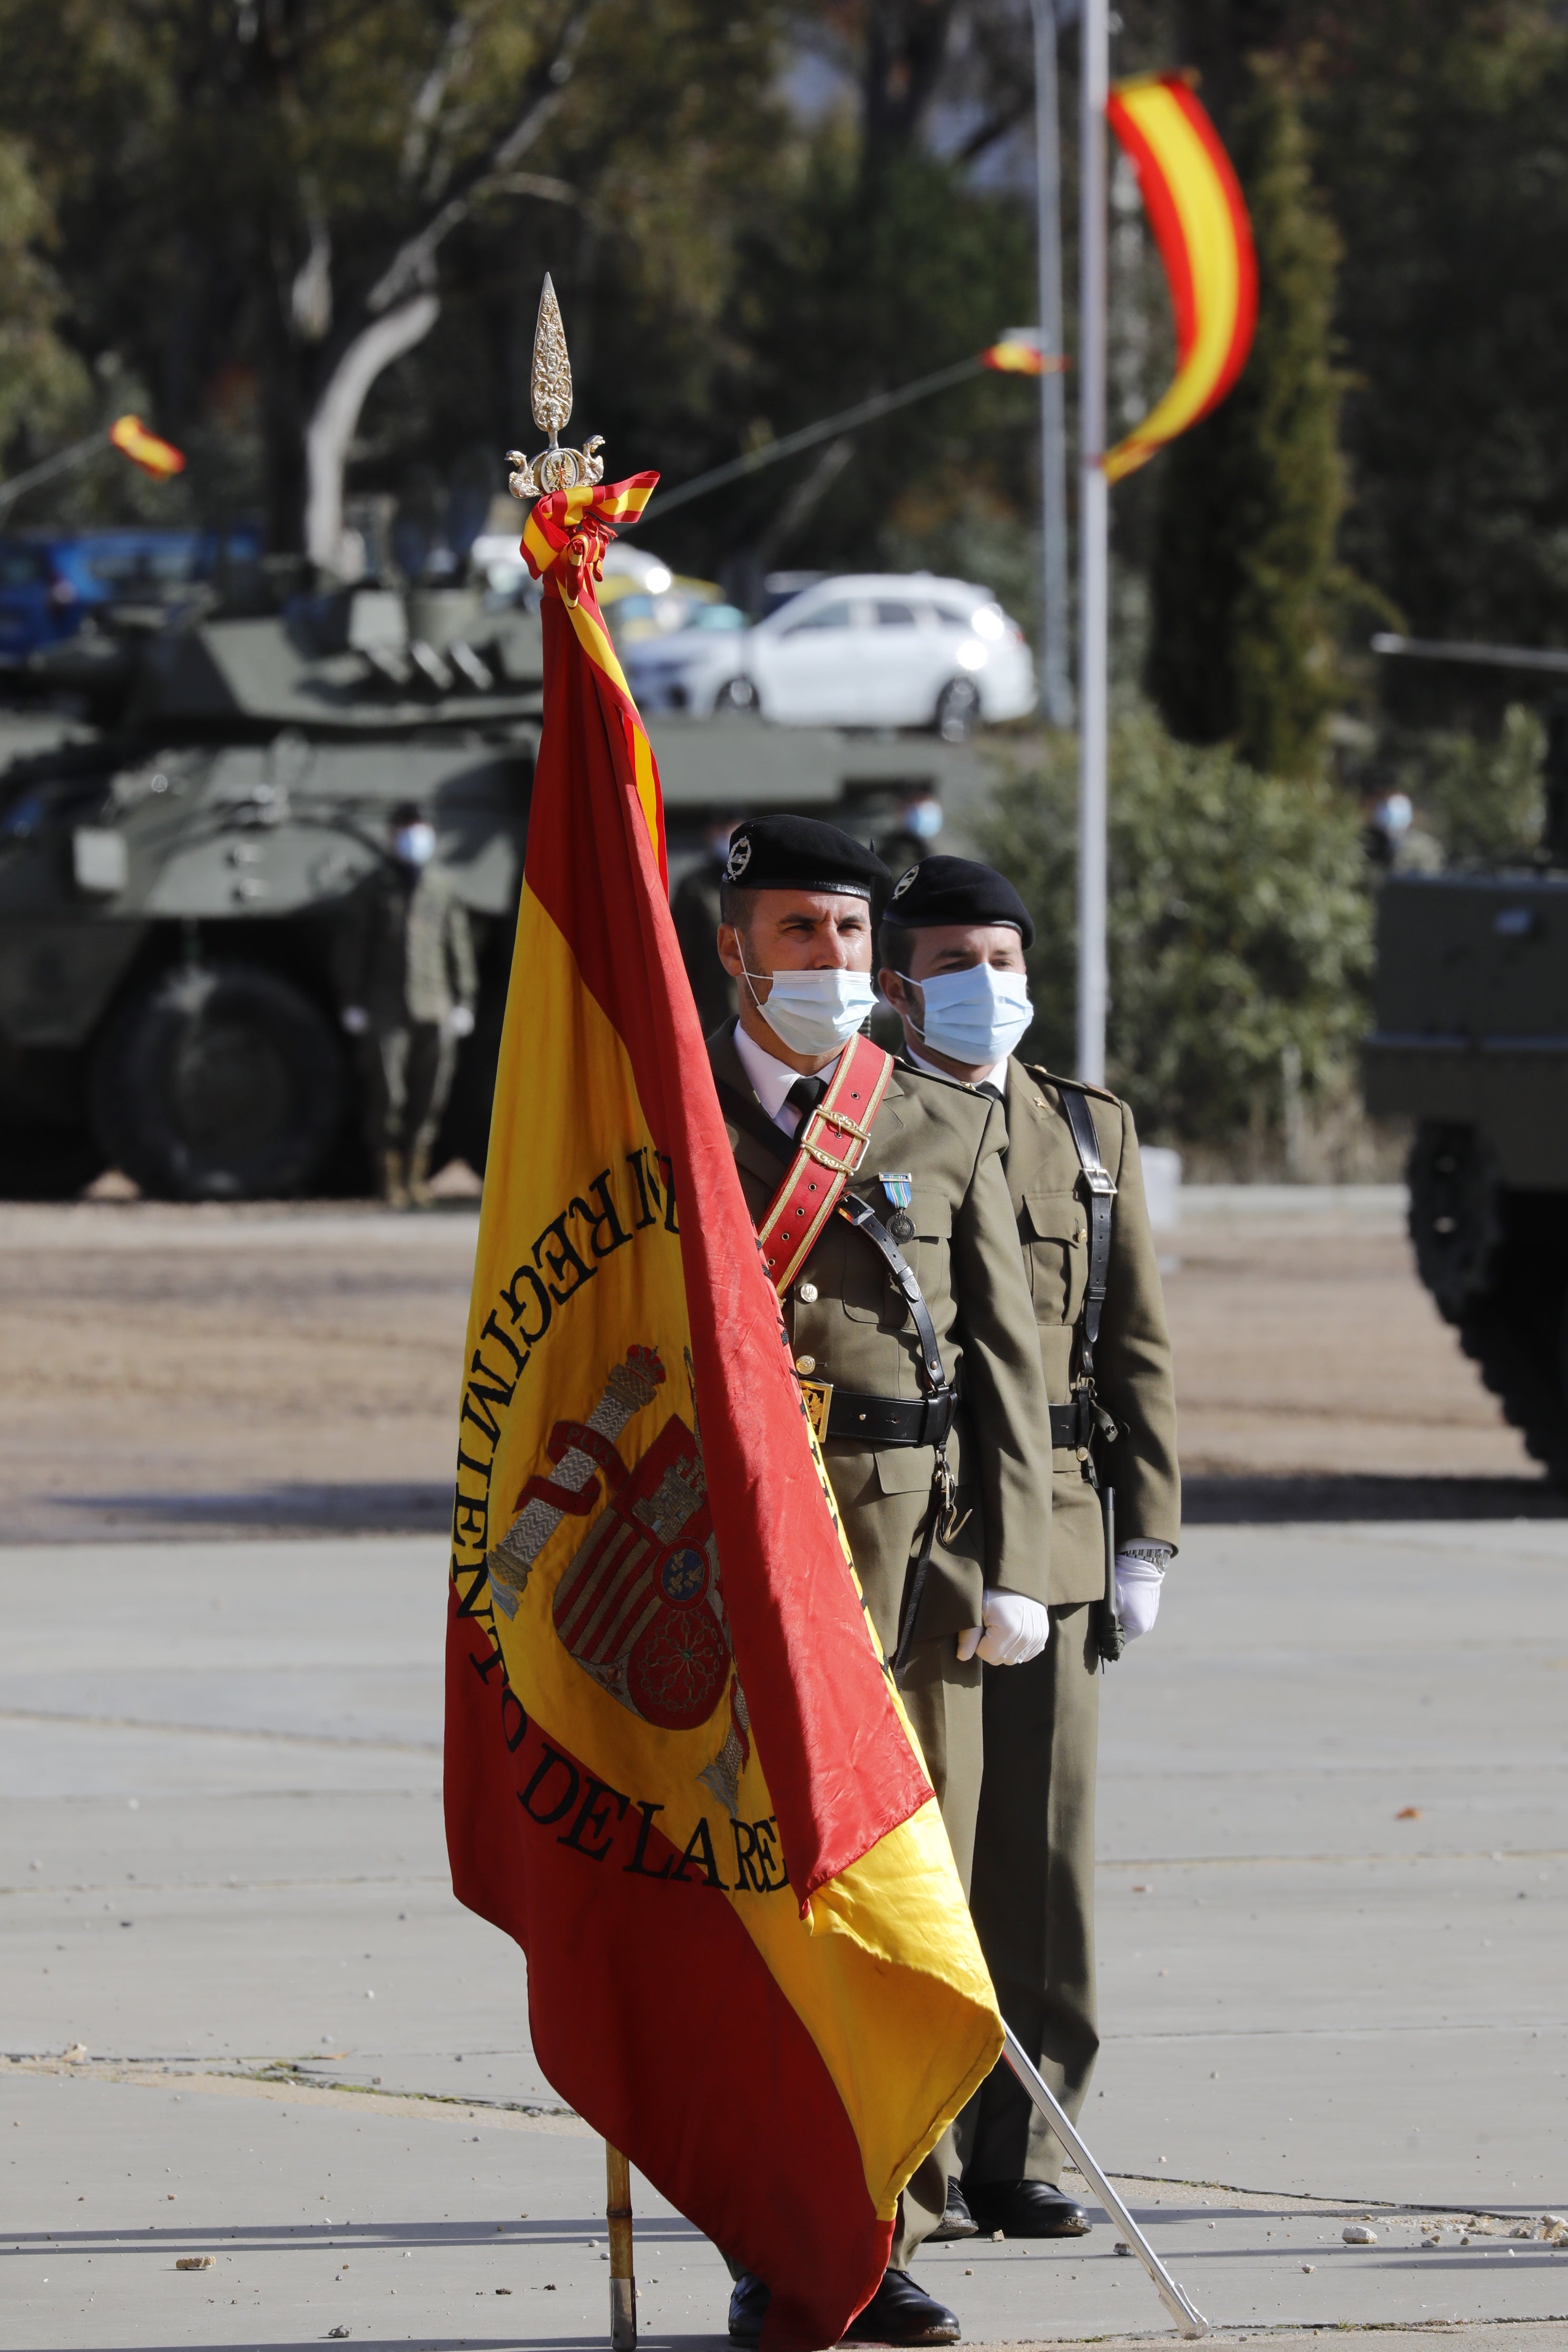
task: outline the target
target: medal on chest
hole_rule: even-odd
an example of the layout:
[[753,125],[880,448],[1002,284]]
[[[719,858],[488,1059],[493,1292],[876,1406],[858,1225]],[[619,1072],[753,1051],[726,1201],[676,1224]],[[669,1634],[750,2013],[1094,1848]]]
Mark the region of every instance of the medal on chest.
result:
[[889,1232],[897,1242],[903,1243],[914,1237],[916,1225],[909,1212],[912,1202],[912,1174],[879,1171],[878,1179],[892,1212],[888,1220]]

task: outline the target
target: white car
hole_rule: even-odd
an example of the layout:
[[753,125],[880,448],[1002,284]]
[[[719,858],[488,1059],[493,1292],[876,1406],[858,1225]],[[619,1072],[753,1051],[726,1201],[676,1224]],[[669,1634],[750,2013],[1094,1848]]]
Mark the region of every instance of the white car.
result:
[[976,725],[1023,717],[1035,707],[1037,693],[1032,658],[1022,631],[982,585],[920,573],[907,575],[848,575],[821,579],[751,628],[683,630],[626,649],[624,661],[631,690],[645,714],[676,711],[703,718],[721,709],[749,709],[784,724],[936,729],[946,740],[963,740]]

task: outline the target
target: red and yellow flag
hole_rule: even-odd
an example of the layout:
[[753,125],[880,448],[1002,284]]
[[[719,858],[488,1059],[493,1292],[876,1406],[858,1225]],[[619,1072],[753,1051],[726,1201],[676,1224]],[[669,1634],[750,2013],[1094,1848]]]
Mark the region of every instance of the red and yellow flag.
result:
[[136,415],[128,413],[116,419],[108,430],[110,443],[142,469],[158,478],[169,478],[184,470],[187,462],[183,451],[148,431]]
[[1136,169],[1145,207],[1163,261],[1173,305],[1177,349],[1177,374],[1152,413],[1104,457],[1104,472],[1113,481],[1142,467],[1158,449],[1208,414],[1229,392],[1242,371],[1252,342],[1258,299],[1256,259],[1247,208],[1231,163],[1205,111],[1184,75],[1173,73],[1129,80],[1114,87],[1106,108],[1110,127]]
[[544,586],[544,713],[482,1209],[460,1420],[449,1621],[446,1790],[449,1852],[458,1895],[523,1945],[533,2046],[550,2082],[690,2220],[773,2288],[765,2346],[832,2345],[880,2282],[899,2189],[999,2054],[1001,2025],[933,1798],[860,1601],[740,1186],[668,910],[659,777],[594,596],[594,566],[610,525],[637,519],[657,477],[552,493],[531,512],[522,551]]

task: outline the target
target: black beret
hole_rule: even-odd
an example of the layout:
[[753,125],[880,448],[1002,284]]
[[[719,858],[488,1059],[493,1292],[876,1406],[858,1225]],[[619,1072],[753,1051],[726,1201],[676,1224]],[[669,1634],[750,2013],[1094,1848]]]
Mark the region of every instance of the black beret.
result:
[[885,920],[897,927],[921,928],[941,925],[1011,925],[1019,930],[1026,950],[1034,944],[1035,926],[1017,891],[1003,875],[982,863],[945,855],[933,855],[908,868],[894,887],[885,911]]
[[853,895],[868,899],[884,889],[890,877],[882,862],[868,849],[835,826],[808,817],[787,814],[746,820],[734,828],[721,879],[742,888],[789,888]]

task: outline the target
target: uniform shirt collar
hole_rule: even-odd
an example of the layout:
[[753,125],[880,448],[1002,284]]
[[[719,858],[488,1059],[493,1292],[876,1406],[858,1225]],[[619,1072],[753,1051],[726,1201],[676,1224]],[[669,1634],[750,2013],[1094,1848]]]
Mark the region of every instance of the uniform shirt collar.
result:
[[[988,1083],[995,1087],[1006,1102],[1009,1062],[1007,1057],[1004,1057],[980,1075],[976,1080],[969,1082],[974,1088]],[[941,1069],[905,1041],[910,1060],[917,1066],[953,1083],[952,1074]]]
[[[803,1074],[764,1050],[737,1023],[733,1034],[733,1045],[759,1102],[771,1119],[793,1138],[800,1115],[787,1105],[787,1093]],[[832,1077],[840,1057],[815,1074],[826,1081]]]

